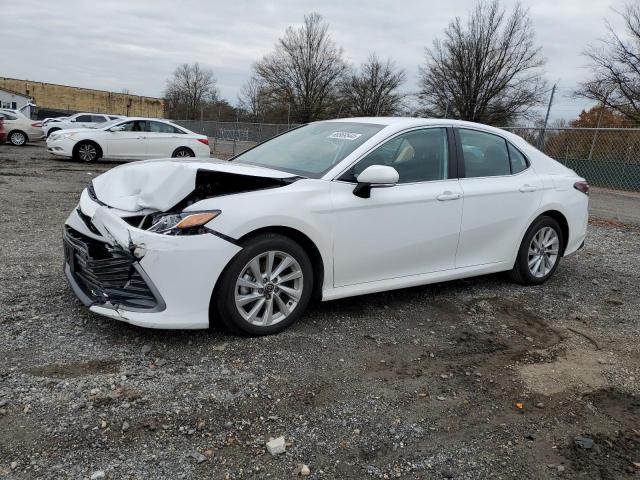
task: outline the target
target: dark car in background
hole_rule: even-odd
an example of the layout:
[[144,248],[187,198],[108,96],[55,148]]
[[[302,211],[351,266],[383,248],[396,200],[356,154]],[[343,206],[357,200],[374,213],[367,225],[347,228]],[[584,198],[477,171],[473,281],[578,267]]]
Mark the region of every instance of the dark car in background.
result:
[[7,137],[7,133],[4,128],[4,118],[1,114],[0,117],[0,144],[4,144],[6,141]]

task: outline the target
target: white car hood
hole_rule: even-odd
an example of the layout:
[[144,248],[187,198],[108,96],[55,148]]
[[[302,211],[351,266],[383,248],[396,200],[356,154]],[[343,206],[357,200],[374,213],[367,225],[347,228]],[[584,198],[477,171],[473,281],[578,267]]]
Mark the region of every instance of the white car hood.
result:
[[193,191],[196,185],[196,175],[199,170],[214,171],[246,176],[279,179],[295,177],[293,174],[261,167],[218,160],[195,160],[162,159],[142,161],[126,164],[116,167],[95,178],[92,183],[95,194],[98,200],[111,207],[132,212],[148,209],[166,211],[177,204]]
[[[53,134],[51,135],[63,133],[65,134],[72,133],[76,133],[90,131],[96,131],[96,129],[92,129],[87,127],[73,128],[67,128],[63,127],[59,130],[51,133]],[[55,126],[58,127],[58,125]]]

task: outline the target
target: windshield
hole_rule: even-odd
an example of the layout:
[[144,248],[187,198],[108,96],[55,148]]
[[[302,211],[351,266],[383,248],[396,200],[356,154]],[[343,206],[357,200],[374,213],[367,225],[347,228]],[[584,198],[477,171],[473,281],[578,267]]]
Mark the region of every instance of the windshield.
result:
[[239,163],[250,164],[279,170],[311,178],[319,178],[334,166],[345,158],[366,141],[386,126],[352,122],[321,122],[306,125],[283,134],[255,147],[250,150],[235,157],[232,161]]

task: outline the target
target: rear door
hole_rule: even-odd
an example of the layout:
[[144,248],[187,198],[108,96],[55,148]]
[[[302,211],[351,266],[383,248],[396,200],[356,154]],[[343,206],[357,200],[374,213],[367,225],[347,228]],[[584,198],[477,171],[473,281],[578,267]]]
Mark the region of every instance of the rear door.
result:
[[75,118],[75,122],[73,122],[73,128],[85,128],[93,126],[95,124],[93,120],[93,116],[89,114],[82,114],[84,115],[80,115]]
[[484,131],[465,128],[455,128],[459,160],[460,184],[463,194],[463,207],[459,245],[455,262],[457,268],[510,261],[530,218],[538,208],[542,197],[542,182],[530,166],[525,156],[514,146],[501,136]]
[[105,122],[109,120],[109,118],[107,116],[103,115],[91,115],[92,121],[92,125],[90,126],[95,126]]
[[[105,143],[107,152],[105,156],[114,158],[127,159],[133,159],[131,160],[146,158],[146,136],[147,122],[143,120],[133,120],[124,122],[113,127],[107,131]],[[115,127],[124,127],[121,131]]]
[[147,156],[154,158],[171,157],[175,149],[182,145],[185,135],[175,127],[166,123],[157,121],[148,121],[149,126],[145,142],[146,142]]
[[[454,268],[455,255],[458,241],[462,208],[461,191],[455,173],[455,157],[453,137],[446,127],[416,129],[399,134],[369,153],[332,184],[332,198],[335,211],[334,254],[334,283],[336,287],[415,275]],[[353,194],[357,175],[370,165],[386,165],[395,168],[399,174],[399,184],[388,188],[372,188],[370,198],[362,198]]]

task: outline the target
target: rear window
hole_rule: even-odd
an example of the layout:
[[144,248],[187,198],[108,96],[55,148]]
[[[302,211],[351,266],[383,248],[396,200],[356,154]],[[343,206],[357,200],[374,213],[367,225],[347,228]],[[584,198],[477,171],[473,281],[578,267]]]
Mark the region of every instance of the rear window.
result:
[[172,134],[181,133],[179,134],[185,133],[170,125],[162,122],[150,121],[149,124],[150,126],[149,131],[155,133],[165,133]]
[[508,146],[509,153],[511,164],[512,173],[515,174],[522,172],[528,168],[528,163],[526,158],[519,150],[509,143]]
[[502,176],[511,174],[511,169],[509,155],[506,140],[499,136],[488,133],[475,130],[463,129],[459,129],[460,140],[462,148],[465,172],[465,177],[469,178],[478,177]]

